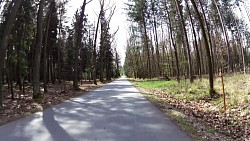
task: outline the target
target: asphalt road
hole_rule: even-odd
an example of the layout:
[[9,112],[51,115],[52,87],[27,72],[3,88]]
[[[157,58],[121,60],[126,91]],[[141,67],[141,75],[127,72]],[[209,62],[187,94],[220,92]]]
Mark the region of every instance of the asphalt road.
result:
[[192,141],[192,138],[168,118],[153,105],[135,88],[124,77],[109,84],[108,84],[103,87],[76,98],[69,100],[64,103],[54,106],[43,111],[10,123],[0,127],[0,141]]

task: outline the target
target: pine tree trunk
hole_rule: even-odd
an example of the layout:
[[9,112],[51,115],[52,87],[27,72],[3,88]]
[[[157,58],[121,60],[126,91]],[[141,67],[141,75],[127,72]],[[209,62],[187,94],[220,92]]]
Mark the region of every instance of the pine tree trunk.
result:
[[147,56],[147,70],[148,68],[147,72],[147,74],[148,72],[147,77],[150,78],[152,77],[151,66],[150,51],[148,41],[147,29],[145,28],[147,28],[146,25],[145,17],[143,17],[143,25],[144,39],[144,44],[146,48]]
[[100,17],[101,13],[99,13],[98,19],[96,27],[94,40],[93,51],[93,68],[94,66],[93,71],[93,80],[95,85],[97,85],[96,74],[97,67],[96,62],[97,57],[96,52],[96,48],[97,42],[96,44],[97,40],[98,29],[99,27]]
[[224,35],[225,41],[226,39],[227,51],[228,55],[227,58],[228,60],[227,59],[228,72],[234,71],[233,70],[233,64],[231,54],[230,48],[230,44],[228,39],[228,35],[225,27],[223,19],[218,6],[215,0],[213,0],[214,5],[215,4],[217,10],[218,16],[219,14],[220,21]]
[[42,46],[43,30],[43,14],[44,0],[40,0],[38,13],[37,20],[37,27],[36,42],[36,46],[34,50],[35,50],[34,55],[33,72],[33,98],[36,98],[41,96],[40,89],[40,69],[41,51]]
[[180,73],[179,62],[177,49],[173,36],[172,25],[170,15],[170,13],[167,8],[166,10],[168,17],[169,24],[170,36],[171,40],[174,50],[174,52],[176,63],[177,79],[177,81],[180,82]]
[[179,4],[178,0],[175,0],[176,6],[177,6],[177,10],[181,19],[181,22],[184,34],[186,46],[187,46],[187,55],[188,65],[189,79],[192,84],[193,81],[193,75],[192,64],[191,53],[189,43],[186,29],[185,24],[184,17],[183,19],[183,14],[180,8],[180,2]]
[[152,6],[153,18],[154,34],[156,49],[156,62],[157,60],[156,65],[157,63],[156,67],[157,75],[160,76],[161,74],[160,64],[160,60],[159,45],[158,36],[157,27],[156,16],[155,11],[155,7],[154,3],[155,5],[155,0],[151,0]]
[[78,85],[78,81],[80,80],[78,80],[79,74],[78,66],[79,60],[78,61],[79,51],[79,47],[81,46],[81,42],[83,35],[83,29],[82,31],[83,27],[84,17],[85,13],[84,15],[86,4],[86,0],[84,0],[81,9],[79,21],[77,21],[78,25],[77,23],[78,29],[76,32],[77,32],[77,36],[75,48],[75,54],[74,67],[74,71],[73,86],[74,89],[77,90],[79,89]]
[[212,70],[213,65],[212,64],[210,51],[209,46],[208,40],[206,34],[206,33],[202,20],[202,18],[199,12],[195,2],[194,0],[191,0],[191,2],[193,6],[198,19],[199,23],[202,33],[204,39],[206,52],[207,56],[208,65],[209,79],[210,90],[209,91],[211,97],[213,97],[215,92],[214,89],[213,74],[213,68]]
[[210,33],[210,29],[209,28],[207,19],[205,13],[205,11],[202,4],[201,0],[198,0],[201,7],[202,14],[204,19],[204,23],[207,31],[207,35],[210,48],[211,59],[213,68],[213,72],[215,68],[214,65],[215,65],[214,60],[213,50],[212,41]]
[[200,59],[201,61],[200,57],[200,53],[199,52],[197,40],[196,33],[194,26],[193,20],[191,14],[191,12],[189,6],[187,2],[187,0],[185,0],[187,9],[188,10],[188,14],[190,19],[192,30],[194,38],[194,44],[196,52],[196,57],[197,61],[195,62],[197,62],[198,72],[199,77],[201,78],[201,64]]
[[22,87],[21,74],[21,61],[20,63],[21,58],[20,54],[23,44],[24,35],[25,31],[24,33],[25,29],[25,25],[22,26],[20,31],[24,31],[23,32],[18,34],[17,32],[18,40],[19,40],[18,42],[20,43],[18,43],[16,51],[17,55],[16,71],[16,83],[19,87],[20,92],[22,91]]
[[47,93],[47,51],[48,37],[49,27],[50,29],[51,14],[52,14],[51,11],[52,1],[50,4],[50,8],[48,12],[48,14],[46,26],[45,36],[44,45],[43,56],[44,54],[43,59],[43,81],[44,89],[44,93]]

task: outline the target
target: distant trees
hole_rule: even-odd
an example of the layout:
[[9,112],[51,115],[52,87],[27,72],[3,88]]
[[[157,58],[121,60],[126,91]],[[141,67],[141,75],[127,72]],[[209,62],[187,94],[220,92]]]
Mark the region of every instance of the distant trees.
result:
[[[7,84],[7,88],[11,91],[12,99],[21,98],[21,93],[25,93],[26,86],[30,83],[33,85],[33,98],[38,98],[43,96],[42,94],[47,92],[47,84],[50,83],[54,84],[59,83],[59,84],[66,80],[69,81],[73,81],[73,88],[77,90],[78,86],[79,80],[83,79],[94,80],[93,83],[97,84],[97,80],[102,80],[102,82],[109,80],[117,75],[119,68],[119,55],[113,49],[113,39],[115,35],[110,33],[109,23],[112,16],[106,18],[105,14],[105,10],[109,10],[114,14],[114,8],[110,8],[104,9],[102,14],[99,18],[98,26],[102,27],[97,29],[94,34],[95,28],[93,26],[92,21],[88,21],[88,18],[85,13],[85,8],[88,2],[84,0],[81,8],[77,10],[71,27],[67,27],[65,24],[65,18],[66,10],[65,6],[68,0],[62,0],[58,1],[54,0],[49,1],[39,0],[38,2],[26,0],[12,0],[14,1],[1,2],[0,4],[2,8],[0,22],[0,31],[1,29],[0,40],[1,44],[0,49],[0,108],[4,107],[3,106],[4,97],[2,92],[3,88],[2,85]],[[16,84],[20,92],[18,96],[14,91]],[[43,82],[44,91],[41,91],[41,82]],[[102,59],[103,64],[99,65]],[[100,40],[100,44],[95,43]]]
[[[191,83],[196,76],[209,75],[210,94],[212,98],[215,94],[213,83],[213,79],[214,75],[218,74],[221,68],[226,72],[245,72],[246,68],[249,68],[249,61],[245,61],[249,54],[248,48],[249,44],[248,32],[243,19],[233,12],[244,7],[245,2],[234,0],[210,0],[206,1],[200,0],[152,0],[148,1],[144,0],[132,0],[127,3],[126,8],[130,23],[130,37],[127,45],[125,65],[124,66],[126,75],[130,77],[140,78],[163,77],[175,77],[178,81],[182,78],[189,78]],[[159,62],[160,70],[155,67]],[[153,32],[155,38],[150,38]],[[151,69],[154,71],[149,71]]]
[[3,106],[3,101],[2,84],[2,80],[4,76],[2,74],[4,67],[4,61],[6,54],[6,52],[8,44],[9,35],[13,26],[17,12],[21,4],[22,0],[16,0],[15,2],[11,2],[6,4],[7,9],[5,14],[7,15],[2,18],[5,18],[3,22],[1,24],[0,44],[0,108],[4,107]]

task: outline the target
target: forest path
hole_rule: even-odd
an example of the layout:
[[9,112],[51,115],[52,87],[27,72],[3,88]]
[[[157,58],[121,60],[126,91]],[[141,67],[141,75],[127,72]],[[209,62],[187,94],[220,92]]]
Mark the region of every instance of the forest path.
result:
[[0,127],[0,141],[98,141],[175,141],[192,141],[192,138],[188,134],[183,131],[145,98],[124,76],[122,78],[93,91],[79,97],[71,99],[63,103],[47,109],[42,112],[39,112],[32,115]]

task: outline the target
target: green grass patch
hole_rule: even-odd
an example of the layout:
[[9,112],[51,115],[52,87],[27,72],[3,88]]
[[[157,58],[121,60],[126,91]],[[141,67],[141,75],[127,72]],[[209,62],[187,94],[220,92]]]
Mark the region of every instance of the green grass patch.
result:
[[[208,101],[212,104],[217,106],[222,109],[223,109],[223,98],[222,96],[218,98],[214,99],[211,99],[209,93],[209,83],[208,79],[204,78],[200,79],[196,79],[193,83],[191,83],[187,80],[181,80],[180,84],[179,82],[173,80],[169,81],[157,80],[158,79],[150,80],[151,79],[145,80],[134,80],[132,83],[136,86],[141,87],[148,90],[157,90],[161,91],[165,94],[170,95],[174,98],[176,99],[192,101],[198,101],[203,100]],[[250,101],[250,76],[249,74],[245,74],[247,75],[235,73],[237,74],[225,75],[224,78],[224,82],[226,97],[227,108],[230,109],[234,109],[242,105],[248,104]],[[214,86],[215,90],[218,94],[222,94],[222,85],[221,78],[219,77],[215,77],[214,80]]]
[[135,81],[132,83],[136,86],[138,86],[147,89],[157,89],[163,91],[164,91],[165,94],[168,94],[172,96],[177,99],[194,100],[200,100],[206,98],[208,95],[208,89],[206,85],[203,84],[205,83],[201,83],[197,81],[196,81],[192,84],[191,85],[188,81],[184,81],[184,80],[179,83],[176,81],[172,81],[152,80],[146,80],[144,81]]
[[145,88],[149,89],[156,88],[165,88],[173,85],[177,83],[176,81],[169,81],[153,80],[147,80],[145,81],[140,81],[134,82],[135,85]]

